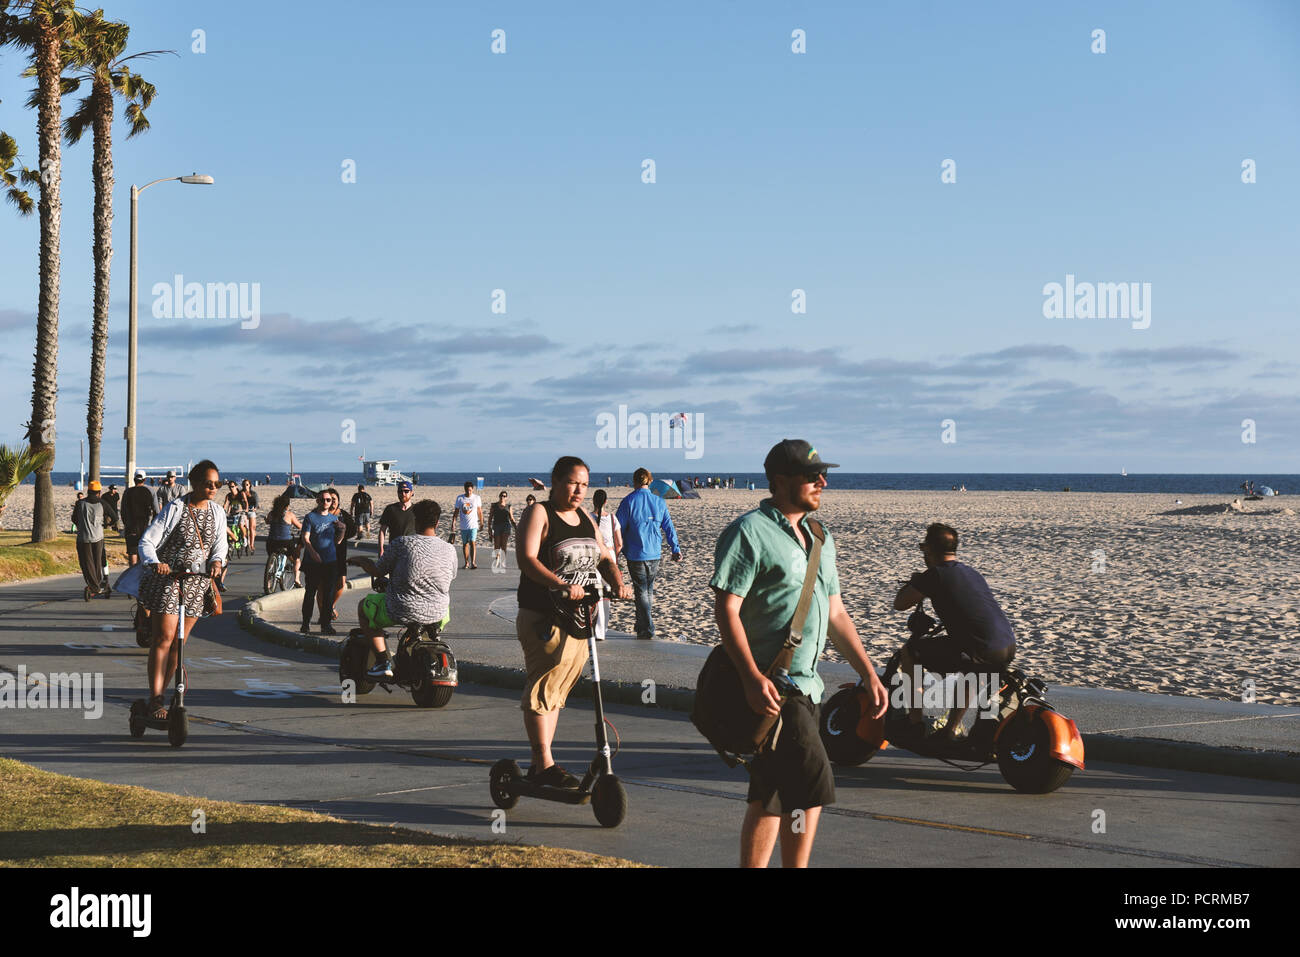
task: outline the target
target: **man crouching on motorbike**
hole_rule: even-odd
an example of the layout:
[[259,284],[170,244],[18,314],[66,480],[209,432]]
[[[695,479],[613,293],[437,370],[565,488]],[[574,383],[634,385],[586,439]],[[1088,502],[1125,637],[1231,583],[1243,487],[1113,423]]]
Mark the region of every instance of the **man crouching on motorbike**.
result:
[[[1015,636],[1012,627],[982,576],[972,568],[956,560],[958,533],[948,525],[935,523],[928,526],[925,538],[920,544],[926,567],[925,571],[915,573],[894,598],[894,610],[906,610],[929,598],[947,633],[947,638],[923,639],[913,635],[900,654],[900,671],[910,680],[918,663],[927,671],[945,674],[985,670],[995,673],[1006,667],[1015,655]],[[968,706],[964,705],[951,710],[940,740],[949,743],[956,740]],[[923,718],[919,702],[921,688],[913,688],[914,706],[907,709],[909,722],[917,725]]]

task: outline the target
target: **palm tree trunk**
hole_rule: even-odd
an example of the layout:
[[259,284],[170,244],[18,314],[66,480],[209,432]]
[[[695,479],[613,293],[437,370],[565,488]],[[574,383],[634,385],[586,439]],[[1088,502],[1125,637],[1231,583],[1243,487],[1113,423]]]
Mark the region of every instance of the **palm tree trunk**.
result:
[[110,298],[110,271],[112,255],[112,193],[114,185],[111,136],[112,132],[113,93],[107,77],[96,75],[92,92],[95,102],[93,131],[94,213],[94,266],[95,270],[91,364],[87,413],[87,432],[89,448],[89,480],[99,481]]
[[[29,425],[29,441],[35,451],[54,447],[57,392],[57,364],[60,281],[61,169],[61,124],[60,81],[62,69],[59,28],[47,7],[37,13],[36,61],[39,93],[38,130],[41,183],[39,208],[40,222],[39,291],[36,352],[33,375],[32,419]],[[53,540],[57,535],[51,474],[53,459],[36,471],[32,537],[35,542]]]

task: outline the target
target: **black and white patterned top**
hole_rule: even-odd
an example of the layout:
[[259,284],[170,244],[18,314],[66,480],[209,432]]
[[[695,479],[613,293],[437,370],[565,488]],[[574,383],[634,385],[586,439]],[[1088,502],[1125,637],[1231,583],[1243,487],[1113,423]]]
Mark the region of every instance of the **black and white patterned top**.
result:
[[[180,571],[192,565],[206,567],[217,527],[213,503],[209,503],[205,508],[184,508],[184,514],[169,536],[158,548],[157,557],[174,571]],[[177,579],[146,570],[140,588],[140,600],[151,613],[178,615],[181,594],[180,583]],[[183,578],[185,615],[191,618],[206,617],[205,600],[207,591],[213,584],[207,575]]]

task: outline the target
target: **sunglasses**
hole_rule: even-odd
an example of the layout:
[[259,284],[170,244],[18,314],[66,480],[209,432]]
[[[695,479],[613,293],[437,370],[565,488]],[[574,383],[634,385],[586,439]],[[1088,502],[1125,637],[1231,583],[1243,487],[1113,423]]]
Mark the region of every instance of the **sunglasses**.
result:
[[210,481],[202,484],[208,489],[217,489],[221,488],[223,484],[220,481],[216,482],[212,482]]

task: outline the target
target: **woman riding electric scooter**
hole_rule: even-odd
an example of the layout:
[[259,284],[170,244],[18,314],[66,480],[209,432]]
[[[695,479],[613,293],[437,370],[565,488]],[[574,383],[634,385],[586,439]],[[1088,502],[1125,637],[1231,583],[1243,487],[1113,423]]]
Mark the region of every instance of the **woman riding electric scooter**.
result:
[[[185,612],[180,640],[184,642],[197,619],[212,614],[213,581],[225,563],[227,555],[226,514],[215,499],[222,485],[217,467],[209,460],[202,460],[189,472],[190,493],[169,502],[140,538],[139,557],[145,569],[138,600],[149,610],[153,641],[148,664],[149,695],[146,715],[155,722],[167,719],[163,693],[176,668],[179,648],[174,641],[180,631],[179,610],[183,605]],[[208,576],[171,574],[197,566],[207,568]]]

